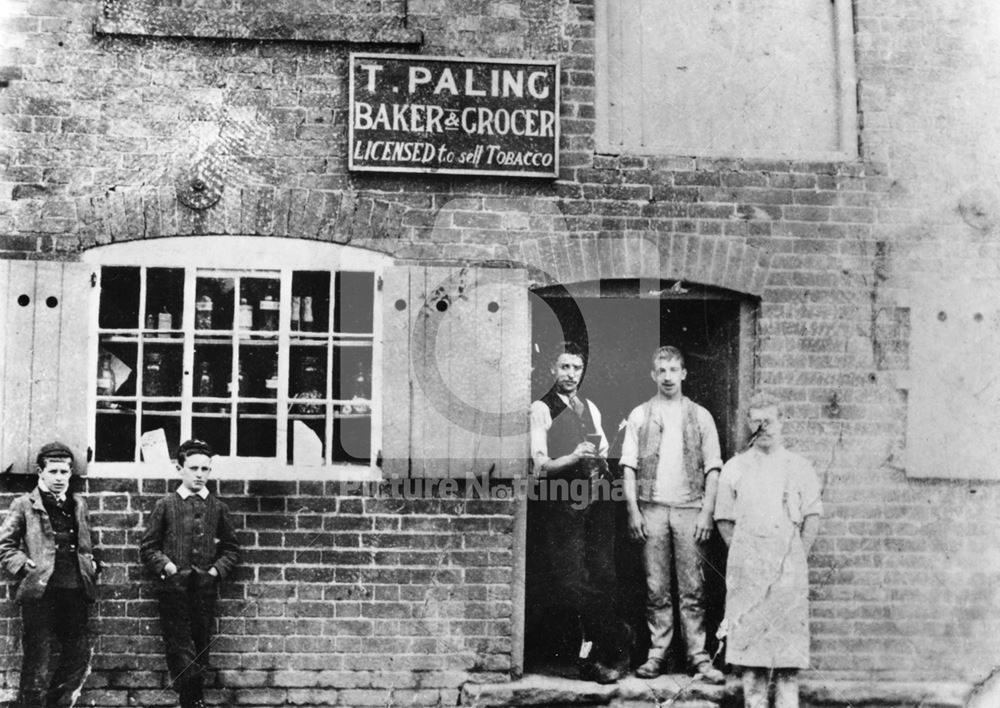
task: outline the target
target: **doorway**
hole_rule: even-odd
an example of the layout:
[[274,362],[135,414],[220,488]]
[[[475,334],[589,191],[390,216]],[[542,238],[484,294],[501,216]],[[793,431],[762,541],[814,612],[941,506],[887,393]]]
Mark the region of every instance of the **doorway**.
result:
[[[734,292],[660,280],[634,279],[601,281],[548,287],[531,292],[532,342],[532,400],[542,397],[551,387],[550,358],[562,341],[574,341],[589,355],[581,393],[596,404],[602,415],[604,431],[611,445],[608,462],[615,472],[622,442],[619,426],[631,410],[656,392],[649,375],[652,352],[661,345],[674,345],[683,352],[688,373],[683,393],[709,410],[716,422],[724,459],[730,458],[745,442],[745,429],[739,422],[739,407],[753,389],[755,301]],[[543,560],[533,542],[539,534],[539,515],[545,503],[527,502],[524,667],[527,672],[575,676],[579,632],[575,622],[532,577]],[[615,545],[619,601],[638,639],[632,654],[633,666],[645,659],[649,635],[645,623],[645,583],[640,546],[629,541],[624,503],[617,503]],[[715,632],[723,616],[725,587],[725,546],[716,532],[709,544],[706,571],[706,619],[710,653],[716,652]],[[676,632],[669,671],[685,672],[685,651]]]

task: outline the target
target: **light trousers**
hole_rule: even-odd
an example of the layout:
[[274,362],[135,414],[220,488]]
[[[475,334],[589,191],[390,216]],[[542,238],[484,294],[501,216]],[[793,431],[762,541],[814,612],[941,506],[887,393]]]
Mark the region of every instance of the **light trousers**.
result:
[[646,534],[644,556],[647,586],[647,620],[651,640],[649,658],[663,661],[673,639],[674,625],[674,606],[671,591],[671,578],[677,576],[679,611],[687,654],[693,667],[710,659],[705,649],[706,640],[704,602],[703,545],[694,539],[694,528],[700,509],[676,507],[650,502],[640,502]]

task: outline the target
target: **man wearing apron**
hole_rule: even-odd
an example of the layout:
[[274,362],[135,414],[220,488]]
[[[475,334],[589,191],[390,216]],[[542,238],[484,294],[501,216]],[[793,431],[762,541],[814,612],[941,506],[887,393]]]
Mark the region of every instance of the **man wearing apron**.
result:
[[715,516],[719,531],[729,548],[726,583],[727,591],[724,627],[727,644],[727,662],[742,668],[745,708],[767,708],[769,678],[775,679],[775,708],[798,708],[797,670],[809,666],[808,572],[806,558],[818,532],[821,511],[820,486],[810,462],[782,446],[782,422],[777,398],[758,395],[751,400],[748,412],[752,446],[726,463],[720,477]]

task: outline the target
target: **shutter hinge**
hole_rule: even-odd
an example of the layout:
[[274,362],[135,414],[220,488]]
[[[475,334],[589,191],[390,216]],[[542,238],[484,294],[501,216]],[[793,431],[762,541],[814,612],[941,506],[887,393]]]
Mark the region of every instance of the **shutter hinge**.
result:
[[376,466],[380,468],[382,468],[383,462],[382,451],[380,448],[377,453],[376,460]]
[[381,292],[383,289],[384,282],[382,276],[378,276],[377,279],[377,291]]
[[92,288],[96,287],[97,281],[97,276],[96,272],[92,272],[90,276],[90,283]]

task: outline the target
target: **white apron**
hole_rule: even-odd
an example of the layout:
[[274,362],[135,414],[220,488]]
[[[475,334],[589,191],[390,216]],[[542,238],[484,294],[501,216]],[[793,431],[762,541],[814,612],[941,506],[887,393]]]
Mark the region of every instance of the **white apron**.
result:
[[809,662],[808,572],[800,531],[804,511],[819,513],[818,486],[808,460],[780,448],[767,456],[753,449],[729,461],[720,493],[731,494],[731,511],[735,527],[728,558],[725,620],[728,632],[726,660],[732,664],[755,667],[808,668]]

